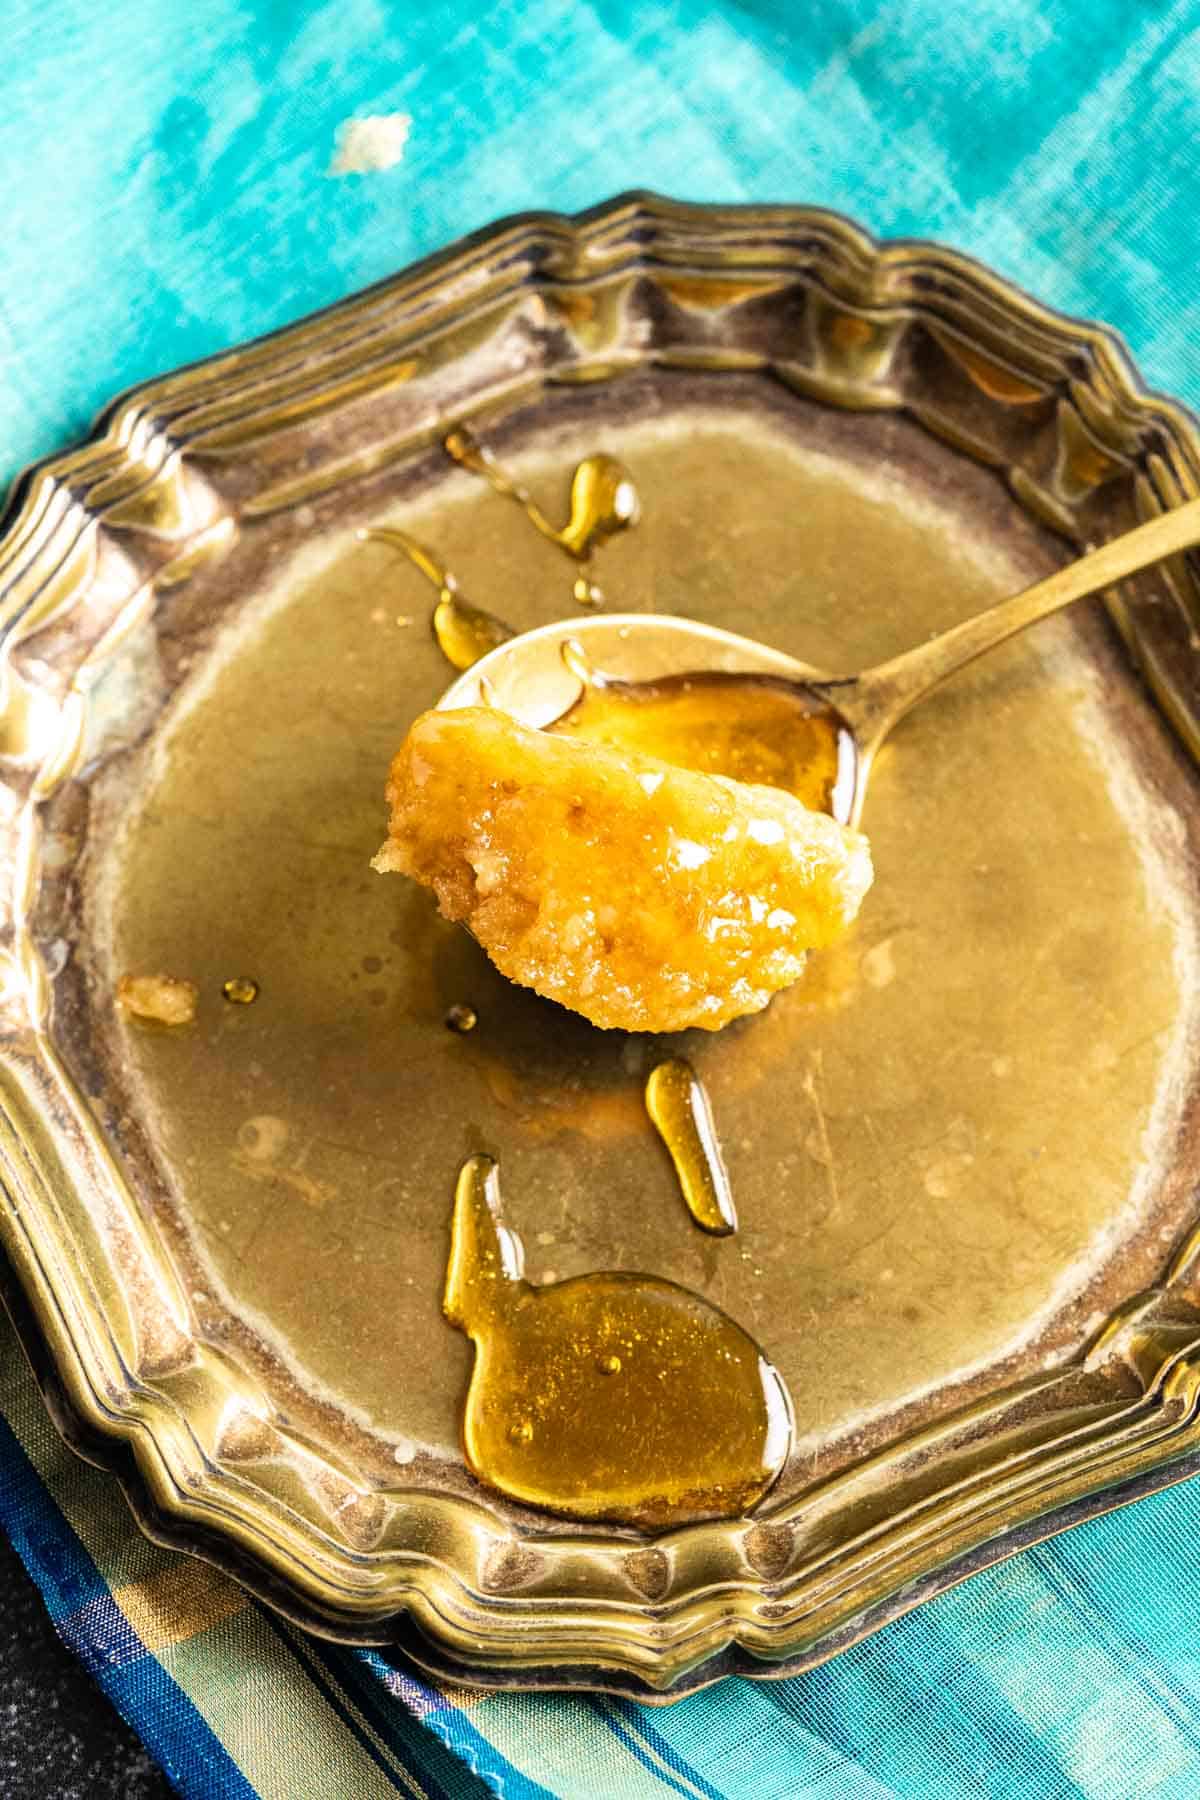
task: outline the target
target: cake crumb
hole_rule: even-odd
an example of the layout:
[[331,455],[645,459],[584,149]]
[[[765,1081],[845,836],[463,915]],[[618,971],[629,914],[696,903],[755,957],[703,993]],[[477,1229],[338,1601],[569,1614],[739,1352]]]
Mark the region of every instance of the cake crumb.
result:
[[363,174],[387,170],[395,166],[402,160],[411,128],[411,115],[398,113],[347,120],[338,130],[336,150],[328,172],[332,175]]
[[133,1016],[171,1026],[178,1026],[192,1023],[196,1017],[199,994],[196,984],[188,980],[160,973],[149,975],[125,975],[118,981],[116,995],[118,1005]]

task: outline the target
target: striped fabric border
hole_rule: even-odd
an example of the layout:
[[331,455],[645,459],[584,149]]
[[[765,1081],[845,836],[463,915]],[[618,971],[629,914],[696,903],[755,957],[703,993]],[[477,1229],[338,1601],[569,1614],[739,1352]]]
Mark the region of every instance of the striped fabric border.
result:
[[396,1794],[430,1800],[664,1800],[1114,1800],[1193,1800],[1200,1791],[1200,1647],[1192,1597],[1200,1588],[1200,1483],[1186,1483],[1073,1531],[972,1579],[807,1676],[772,1685],[733,1680],[667,1709],[580,1696],[445,1693],[379,1654],[316,1642],[267,1612],[206,1564],[161,1550],[141,1537],[111,1478],[71,1455],[53,1429],[7,1320],[0,1318],[0,1519],[40,1586],[55,1624],[188,1800],[371,1800]]
[[50,1423],[7,1318],[0,1316],[0,1520],[41,1590],[55,1625],[187,1800],[378,1800],[398,1794],[421,1800],[477,1800],[490,1791],[510,1797],[543,1793],[535,1784],[504,1785],[505,1770],[478,1759],[486,1783],[419,1722],[419,1714],[447,1704],[415,1679],[407,1692],[387,1688],[358,1653],[311,1643],[270,1615],[226,1577],[198,1561],[162,1550],[142,1537],[111,1478],[79,1460],[66,1448]]

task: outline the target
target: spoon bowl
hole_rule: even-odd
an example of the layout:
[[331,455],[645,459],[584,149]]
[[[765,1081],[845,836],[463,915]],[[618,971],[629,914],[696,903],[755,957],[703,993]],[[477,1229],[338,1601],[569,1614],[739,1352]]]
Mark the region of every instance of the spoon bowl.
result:
[[826,809],[844,825],[859,825],[873,759],[883,741],[902,716],[955,672],[1030,625],[1193,544],[1200,535],[1200,499],[1194,499],[1103,545],[1031,587],[893,659],[857,674],[833,675],[754,640],[684,618],[646,613],[598,615],[545,625],[502,642],[459,676],[437,703],[442,710],[493,704],[527,726],[543,729],[559,723],[580,701],[589,683],[643,687],[688,677],[770,678],[790,691],[804,713],[823,716],[837,745],[837,768],[829,783]]
[[721,684],[721,711],[737,704],[733,690],[745,683],[746,695],[768,684],[798,701],[797,712],[828,718],[836,755],[828,809],[843,822],[849,822],[859,786],[857,738],[852,723],[825,694],[839,687],[838,679],[758,641],[672,615],[612,614],[556,622],[516,636],[480,659],[450,686],[437,704],[445,710],[481,705],[493,705],[528,727],[544,730],[568,720],[589,688],[645,691],[685,682]]
[[602,679],[631,683],[653,682],[686,673],[771,676],[808,689],[835,678],[761,642],[686,618],[662,614],[606,613],[552,622],[512,637],[479,659],[450,685],[437,704],[444,710],[487,704],[497,706],[530,728],[544,729],[559,720],[578,700],[583,683],[570,648],[577,643],[588,665],[603,672]]

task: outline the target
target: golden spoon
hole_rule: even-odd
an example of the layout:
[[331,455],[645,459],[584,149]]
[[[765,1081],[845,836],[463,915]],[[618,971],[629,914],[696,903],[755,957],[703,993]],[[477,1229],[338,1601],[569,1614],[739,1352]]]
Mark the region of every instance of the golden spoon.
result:
[[858,825],[873,760],[885,738],[904,714],[958,670],[1032,624],[1193,544],[1200,536],[1200,499],[1194,499],[1103,545],[1045,579],[901,655],[855,675],[834,676],[748,638],[682,618],[653,614],[602,615],[551,624],[516,636],[486,654],[453,683],[438,703],[443,710],[490,703],[534,728],[567,727],[592,682],[600,695],[637,697],[657,685],[661,695],[689,693],[702,680],[765,686],[788,693],[808,727],[819,726],[828,748],[829,776],[820,803],[844,824]]

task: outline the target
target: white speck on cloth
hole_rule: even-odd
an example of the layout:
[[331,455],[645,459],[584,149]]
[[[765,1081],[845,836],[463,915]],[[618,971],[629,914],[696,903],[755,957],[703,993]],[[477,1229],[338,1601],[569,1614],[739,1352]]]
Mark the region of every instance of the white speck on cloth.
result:
[[332,175],[363,174],[391,169],[402,160],[411,128],[411,117],[403,112],[348,120],[338,128],[336,150],[328,172]]

